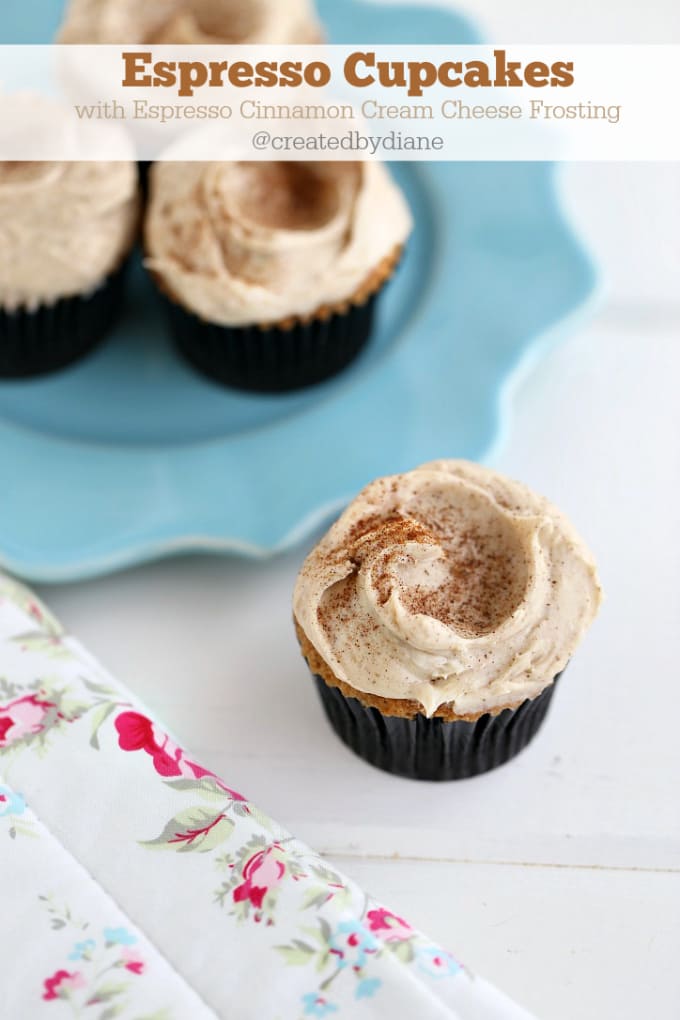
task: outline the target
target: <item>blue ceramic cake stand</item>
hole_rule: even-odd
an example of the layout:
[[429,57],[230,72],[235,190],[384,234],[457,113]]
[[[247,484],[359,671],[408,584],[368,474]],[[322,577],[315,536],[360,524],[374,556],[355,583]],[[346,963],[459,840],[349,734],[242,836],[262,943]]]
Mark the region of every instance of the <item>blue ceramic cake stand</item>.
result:
[[[382,299],[378,330],[368,349],[345,374],[308,392],[264,398],[225,390],[194,374],[176,357],[166,335],[153,286],[136,264],[123,320],[106,344],[72,369],[42,380],[0,383],[0,564],[37,582],[78,579],[185,550],[200,549],[264,557],[293,545],[333,514],[370,479],[440,457],[486,458],[502,432],[509,389],[515,372],[555,337],[594,290],[594,269],[565,221],[555,189],[555,167],[540,163],[393,164],[393,170],[412,207],[417,226],[402,264]],[[332,41],[342,43],[478,42],[471,25],[451,13],[417,6],[374,6],[358,0],[326,0],[320,6]],[[0,14],[0,42],[48,42],[62,15],[53,0],[24,0]]]

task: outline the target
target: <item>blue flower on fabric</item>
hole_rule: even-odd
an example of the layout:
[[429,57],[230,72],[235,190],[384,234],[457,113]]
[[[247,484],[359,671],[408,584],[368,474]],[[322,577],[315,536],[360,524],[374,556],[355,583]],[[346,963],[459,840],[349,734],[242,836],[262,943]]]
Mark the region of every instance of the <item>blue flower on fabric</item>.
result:
[[104,929],[104,937],[108,945],[118,944],[125,946],[134,945],[137,941],[137,937],[122,927],[114,929],[110,928]]
[[380,943],[359,921],[349,920],[339,924],[336,930],[328,940],[331,954],[335,959],[336,965],[340,969],[350,966],[356,971],[362,970],[368,960],[368,955],[377,952],[381,947]]
[[88,939],[84,941],[76,943],[72,952],[68,956],[68,960],[75,960],[88,959],[90,954],[96,947],[96,942],[92,939]]
[[355,999],[369,998],[373,997],[378,990],[382,985],[382,981],[377,978],[373,978],[369,979],[362,979],[357,986],[355,993]]
[[303,996],[302,1000],[304,1007],[304,1015],[317,1018],[322,1018],[330,1014],[338,1011],[338,1007],[316,993],[316,991]]
[[462,969],[460,965],[450,954],[435,946],[428,947],[417,949],[416,960],[421,970],[433,977],[450,977],[455,975]]
[[20,795],[15,793],[5,786],[0,786],[0,817],[11,816],[18,816],[24,813],[26,809],[26,804],[24,800]]

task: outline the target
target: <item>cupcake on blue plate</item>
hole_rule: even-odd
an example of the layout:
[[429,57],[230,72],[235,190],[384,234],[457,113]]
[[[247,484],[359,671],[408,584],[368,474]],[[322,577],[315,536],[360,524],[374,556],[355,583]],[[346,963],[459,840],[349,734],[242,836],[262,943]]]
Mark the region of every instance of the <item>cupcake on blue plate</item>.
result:
[[165,298],[171,332],[181,353],[197,370],[226,385],[261,392],[284,392],[320,382],[345,369],[370,338],[376,301],[395,270],[412,226],[408,204],[383,165],[378,163],[288,162],[167,162],[154,165],[145,228],[146,262]]
[[435,780],[459,779],[485,772],[511,759],[529,743],[543,722],[559,678],[597,612],[602,596],[593,557],[566,517],[548,501],[498,473],[466,461],[444,460],[373,482],[362,491],[307,558],[298,577],[294,595],[294,617],[298,638],[332,728],[355,753],[379,768],[406,777]]
[[37,375],[63,368],[91,350],[115,322],[120,309],[124,266],[138,232],[140,205],[136,168],[134,162],[0,162],[0,378],[15,378]]
[[312,44],[322,41],[322,32],[311,0],[146,0],[142,3],[137,0],[70,0],[58,38],[59,43],[96,44],[134,43],[211,45],[238,44]]
[[[56,41],[62,44],[126,44],[215,46],[228,44],[259,45],[310,45],[323,42],[324,35],[312,0],[143,0],[70,0]],[[146,160],[139,163],[141,186],[146,192],[151,163]]]

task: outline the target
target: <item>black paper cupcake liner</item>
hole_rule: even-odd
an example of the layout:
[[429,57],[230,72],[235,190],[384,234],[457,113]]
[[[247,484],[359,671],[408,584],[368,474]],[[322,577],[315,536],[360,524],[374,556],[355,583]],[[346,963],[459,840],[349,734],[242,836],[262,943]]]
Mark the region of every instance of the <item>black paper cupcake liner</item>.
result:
[[0,378],[23,378],[45,374],[68,366],[92,350],[103,338],[117,319],[121,308],[126,265],[123,265],[90,294],[63,298],[50,305],[42,305],[33,310],[19,309],[12,311],[0,310]]
[[364,706],[358,699],[345,697],[338,688],[329,686],[319,675],[314,677],[326,715],[336,733],[347,746],[367,762],[387,772],[412,779],[442,781],[467,778],[484,773],[509,761],[528,745],[539,729],[547,713],[559,675],[536,699],[524,701],[517,709],[507,709],[494,716],[486,714],[474,722],[444,720],[417,715],[412,719],[384,715],[376,708]]
[[137,165],[140,187],[142,194],[145,199],[148,196],[150,184],[150,179],[151,169],[153,165],[153,161],[138,161]]
[[358,355],[370,336],[378,292],[361,305],[352,306],[344,314],[334,314],[325,320],[317,319],[289,328],[232,327],[208,323],[164,296],[171,334],[180,353],[195,368],[203,374],[227,386],[259,393],[281,393],[314,385],[332,377],[347,367]]

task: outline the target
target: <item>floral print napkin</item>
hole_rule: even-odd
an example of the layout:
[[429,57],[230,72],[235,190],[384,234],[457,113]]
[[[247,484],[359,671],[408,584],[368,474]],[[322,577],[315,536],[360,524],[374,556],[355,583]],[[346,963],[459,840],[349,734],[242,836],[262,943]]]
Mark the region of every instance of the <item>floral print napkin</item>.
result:
[[532,1020],[525,1012],[394,913],[376,903],[357,886],[184,751],[120,684],[111,677],[24,586],[0,573],[0,870],[3,880],[3,925],[0,931],[1,1017],[41,1019],[132,1020],[302,1020],[306,1018],[424,1020]]

